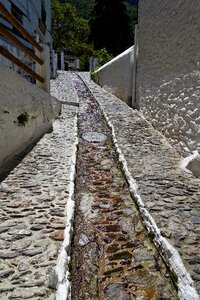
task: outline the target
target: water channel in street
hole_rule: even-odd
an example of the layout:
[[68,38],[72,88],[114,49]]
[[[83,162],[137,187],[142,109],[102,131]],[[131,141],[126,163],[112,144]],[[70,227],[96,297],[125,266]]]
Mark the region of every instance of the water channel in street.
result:
[[71,266],[72,284],[72,300],[91,299],[111,300],[118,299],[124,300],[133,299],[141,300],[154,299],[177,299],[177,294],[166,267],[159,253],[151,242],[147,232],[144,227],[139,213],[133,199],[130,195],[128,186],[120,165],[113,145],[111,133],[96,101],[78,75],[74,74],[73,80],[80,101],[79,126],[79,146],[78,150],[75,195],[76,206],[74,226],[74,237],[72,245],[72,262]]

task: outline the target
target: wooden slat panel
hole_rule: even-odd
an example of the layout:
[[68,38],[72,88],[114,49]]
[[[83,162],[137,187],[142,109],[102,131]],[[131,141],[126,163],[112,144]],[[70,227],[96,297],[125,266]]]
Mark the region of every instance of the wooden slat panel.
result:
[[13,55],[2,47],[1,45],[0,47],[0,54],[2,55],[18,66],[18,67],[22,69],[32,77],[35,79],[36,79],[42,83],[46,82],[45,81],[44,78],[43,78],[23,63]]
[[23,36],[36,48],[41,52],[43,51],[43,49],[35,40],[24,28],[18,21],[5,7],[1,2],[0,4],[0,11],[13,26],[20,31]]
[[0,34],[13,43],[18,47],[25,53],[29,55],[33,60],[37,62],[41,65],[43,65],[43,61],[37,56],[29,49],[23,44],[13,35],[2,25],[0,23]]
[[39,37],[42,43],[45,44],[45,37],[39,28],[39,26],[36,30],[36,31],[39,35]]

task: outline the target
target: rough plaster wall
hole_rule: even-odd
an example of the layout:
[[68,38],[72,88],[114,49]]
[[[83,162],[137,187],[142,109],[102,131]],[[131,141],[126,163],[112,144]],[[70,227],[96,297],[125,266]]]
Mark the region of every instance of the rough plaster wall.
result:
[[96,82],[106,90],[114,94],[119,98],[129,104],[132,96],[132,87],[133,69],[133,65],[134,47],[131,47],[125,51],[121,54],[116,57],[112,60],[104,65],[96,71]]
[[[19,152],[46,132],[51,130],[52,118],[54,117],[53,112],[59,111],[52,107],[52,101],[50,95],[29,82],[11,70],[4,66],[0,65],[0,165],[13,155]],[[20,126],[17,117],[24,113],[28,113],[29,118],[25,126]],[[54,106],[57,105],[54,100]]]
[[189,1],[181,0],[171,1],[167,0],[144,0],[139,2],[139,51],[137,71],[137,96],[139,100],[139,104],[142,111],[149,121],[159,130],[164,133],[179,150],[184,154],[188,151],[195,150],[200,150],[200,22],[200,0],[194,0]]

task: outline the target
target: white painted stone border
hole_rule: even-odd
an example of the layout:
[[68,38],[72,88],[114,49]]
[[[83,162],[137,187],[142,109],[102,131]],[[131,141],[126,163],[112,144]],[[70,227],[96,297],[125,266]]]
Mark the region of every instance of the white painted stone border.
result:
[[192,175],[192,173],[193,172],[188,169],[187,168],[188,164],[193,160],[196,158],[198,158],[200,155],[198,151],[196,150],[192,152],[194,153],[192,154],[191,154],[183,159],[181,160],[180,164],[180,168],[187,172],[191,173]]
[[62,300],[71,299],[71,283],[69,279],[70,272],[69,271],[69,266],[71,259],[70,255],[71,241],[73,230],[74,212],[75,208],[74,193],[75,186],[74,180],[75,182],[76,166],[76,162],[78,143],[78,118],[76,114],[74,124],[74,129],[75,141],[73,147],[73,152],[71,160],[71,169],[70,176],[69,191],[69,195],[67,200],[66,211],[66,227],[64,233],[64,239],[58,258],[56,269],[56,273],[58,277],[57,291],[56,296],[56,300]]
[[107,123],[111,130],[114,144],[116,151],[118,154],[120,163],[122,163],[124,173],[130,188],[130,192],[136,201],[138,205],[141,214],[148,231],[153,233],[155,237],[154,239],[156,246],[159,246],[165,256],[164,258],[166,262],[170,269],[177,275],[178,281],[178,293],[179,299],[184,300],[199,300],[200,298],[194,286],[194,283],[190,275],[187,271],[177,250],[162,236],[160,231],[155,221],[151,215],[145,207],[144,203],[141,197],[138,192],[138,187],[136,181],[132,176],[128,169],[127,163],[125,158],[118,144],[115,133],[114,127],[110,121],[101,104],[97,99],[94,93],[90,89],[87,83],[86,83],[90,91],[99,104],[103,114],[107,122]]

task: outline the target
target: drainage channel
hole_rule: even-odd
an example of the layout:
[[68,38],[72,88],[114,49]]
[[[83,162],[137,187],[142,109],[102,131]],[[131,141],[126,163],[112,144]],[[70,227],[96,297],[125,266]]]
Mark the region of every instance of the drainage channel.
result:
[[119,299],[124,300],[135,299],[140,300],[155,299],[177,299],[177,294],[166,267],[157,251],[151,242],[143,226],[138,210],[129,193],[129,189],[119,163],[113,146],[111,133],[96,101],[79,77],[74,73],[73,81],[80,100],[79,129],[79,144],[77,158],[77,170],[75,190],[75,197],[76,207],[74,225],[74,236],[72,246],[71,276],[72,284],[71,296],[72,300],[90,299],[109,300]]

